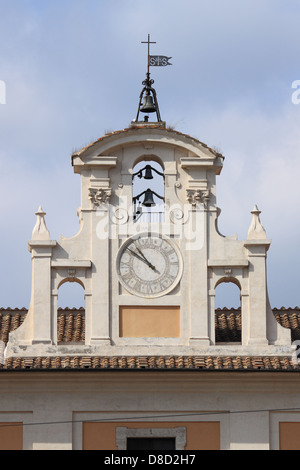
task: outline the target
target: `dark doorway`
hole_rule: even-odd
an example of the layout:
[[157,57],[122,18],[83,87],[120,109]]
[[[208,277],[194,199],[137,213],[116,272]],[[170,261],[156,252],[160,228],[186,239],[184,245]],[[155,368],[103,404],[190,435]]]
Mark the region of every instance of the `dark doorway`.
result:
[[175,442],[175,438],[127,438],[127,450],[176,450]]

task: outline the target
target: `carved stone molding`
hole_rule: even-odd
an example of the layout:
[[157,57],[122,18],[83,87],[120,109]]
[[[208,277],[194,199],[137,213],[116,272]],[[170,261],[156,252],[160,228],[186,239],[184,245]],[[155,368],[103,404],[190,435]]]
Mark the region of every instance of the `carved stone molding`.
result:
[[169,216],[172,223],[177,225],[184,224],[187,222],[189,216],[187,211],[180,208],[174,208],[170,210]]
[[75,279],[76,273],[76,269],[70,269],[72,268],[68,269],[68,274],[70,282],[73,282]]
[[209,190],[193,189],[188,189],[187,192],[187,198],[188,202],[194,206],[198,204],[204,204],[206,207],[210,197],[210,195]]
[[129,216],[127,209],[120,207],[115,207],[117,208],[113,208],[110,212],[110,218],[111,222],[117,225],[119,225],[124,224],[128,222]]
[[162,428],[138,428],[116,427],[116,444],[119,450],[127,450],[127,438],[175,438],[175,444],[176,450],[184,450],[186,443],[186,427]]
[[93,205],[98,207],[99,206],[103,204],[107,204],[111,198],[112,192],[111,188],[89,188],[89,197]]

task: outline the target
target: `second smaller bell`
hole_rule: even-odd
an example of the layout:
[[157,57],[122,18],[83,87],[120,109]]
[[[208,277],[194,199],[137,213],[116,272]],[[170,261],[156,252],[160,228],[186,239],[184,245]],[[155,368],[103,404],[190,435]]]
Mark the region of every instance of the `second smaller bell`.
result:
[[143,206],[147,207],[151,207],[156,205],[153,198],[153,192],[148,188],[145,192],[145,197],[143,202]]
[[151,95],[145,95],[143,99],[143,103],[140,109],[141,112],[146,113],[151,113],[156,112],[156,107],[153,101],[153,99]]

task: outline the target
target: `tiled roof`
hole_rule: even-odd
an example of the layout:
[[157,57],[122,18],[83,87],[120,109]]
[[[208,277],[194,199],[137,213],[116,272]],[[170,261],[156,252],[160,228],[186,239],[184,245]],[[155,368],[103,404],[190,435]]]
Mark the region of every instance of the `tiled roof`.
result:
[[228,342],[241,342],[241,309],[226,309],[216,309],[215,320],[215,327],[216,341],[217,343]]
[[4,308],[0,308],[0,340],[7,344],[8,340],[8,336],[10,332],[18,328],[23,322],[27,314],[27,308],[18,309]]
[[[85,337],[85,310],[82,308],[77,309],[75,308],[71,309],[68,308],[64,309],[58,309],[57,322],[58,343],[84,343]],[[6,308],[8,309],[0,308],[0,340],[7,344],[9,333],[21,326],[28,312],[27,308],[16,309]]]
[[[216,342],[241,342],[241,309],[230,309],[224,308],[222,309],[216,309],[215,322]],[[288,308],[281,307],[280,309],[276,308],[273,309],[273,313],[278,323],[283,327],[291,330],[291,341],[300,340],[300,307]]]
[[[86,370],[139,370],[143,369],[152,370],[205,370],[268,371],[289,371],[300,370],[300,368],[293,365],[291,357],[277,357],[223,356],[219,357],[209,356],[174,356],[170,357],[162,356],[110,357],[78,356],[62,357],[48,357],[21,358],[8,358],[5,365],[0,365],[0,370]],[[58,309],[57,331],[59,344],[71,344],[76,343],[84,344],[85,338],[85,312],[84,308],[76,309]],[[216,309],[215,321],[216,331],[216,343],[237,343],[241,341],[241,309]],[[27,309],[8,309],[0,308],[0,340],[7,343],[9,333],[19,327],[23,322],[27,314]],[[280,325],[291,330],[291,341],[300,340],[300,308],[283,308],[273,310],[273,314]]]
[[[58,343],[84,343],[85,339],[85,311],[83,308],[75,309],[64,308],[66,309],[58,309]],[[224,308],[222,309],[216,309],[215,321],[216,333],[216,343],[229,342],[241,342],[241,309],[230,309]],[[0,308],[0,340],[7,343],[9,333],[19,327],[23,322],[27,313],[27,309],[9,309]],[[282,326],[291,330],[291,341],[300,340],[300,307],[290,308],[282,308],[278,309],[273,309],[274,316],[278,322]]]
[[282,306],[280,309],[274,308],[273,313],[276,319],[282,326],[291,330],[291,341],[300,340],[300,308],[298,307],[286,309]]
[[78,309],[59,309],[57,318],[58,338],[58,343],[84,343],[85,339],[85,310],[82,308]]
[[5,365],[0,366],[0,370],[87,370],[156,370],[166,370],[222,371],[300,371],[299,367],[294,365],[290,357],[279,357],[275,356],[261,357],[239,356],[230,357],[220,356],[152,356],[116,357],[70,356],[68,357],[46,357],[24,358],[8,358]]

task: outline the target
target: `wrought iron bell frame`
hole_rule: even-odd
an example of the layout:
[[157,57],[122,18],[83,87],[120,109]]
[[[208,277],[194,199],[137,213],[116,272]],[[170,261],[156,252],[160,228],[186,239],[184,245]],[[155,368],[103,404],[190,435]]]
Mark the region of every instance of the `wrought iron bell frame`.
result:
[[136,122],[140,121],[139,120],[139,115],[141,111],[142,100],[144,96],[145,93],[151,96],[151,92],[154,102],[156,115],[157,117],[157,121],[161,123],[161,118],[158,103],[156,92],[154,88],[152,86],[154,82],[154,80],[150,78],[150,73],[148,72],[147,71],[146,78],[142,83],[144,86],[140,95],[139,103],[138,108],[136,119]]

